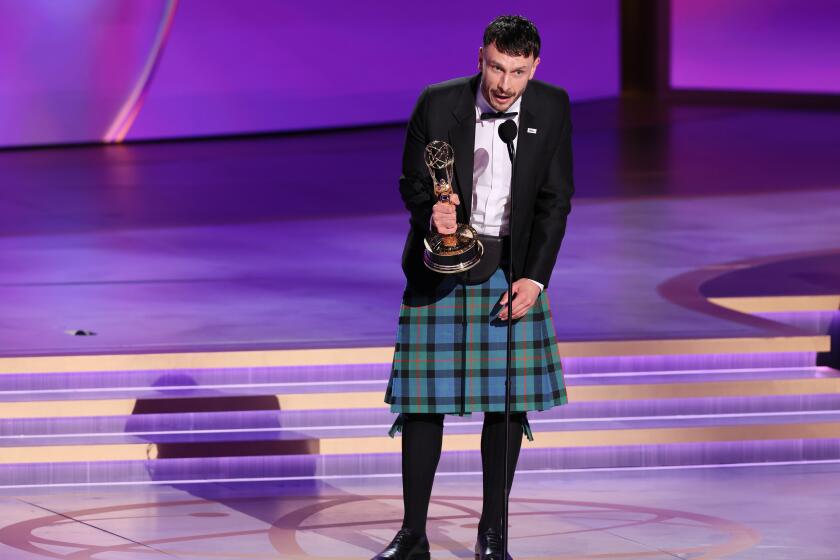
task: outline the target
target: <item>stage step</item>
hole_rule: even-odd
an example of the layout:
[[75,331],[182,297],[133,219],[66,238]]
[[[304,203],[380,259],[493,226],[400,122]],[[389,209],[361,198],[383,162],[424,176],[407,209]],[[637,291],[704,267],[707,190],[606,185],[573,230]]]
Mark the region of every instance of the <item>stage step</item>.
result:
[[[55,484],[177,482],[239,478],[311,478],[338,475],[392,475],[399,472],[400,439],[385,435],[395,417],[382,400],[389,369],[387,365],[338,365],[180,370],[96,371],[0,375],[0,486]],[[537,440],[524,445],[522,464],[524,469],[613,468],[775,461],[840,460],[840,371],[807,363],[770,367],[667,368],[637,372],[627,362],[614,370],[591,363],[588,371],[565,374],[571,403],[529,416]],[[481,414],[460,418],[448,417],[441,472],[480,470]]]
[[[335,477],[399,476],[401,461],[399,451],[384,453],[312,454],[83,462],[20,464],[0,465],[0,489],[17,490],[28,487],[76,487],[84,485],[166,484],[170,485],[252,480],[282,480],[289,483],[312,484]],[[527,472],[566,471],[577,469],[624,469],[715,466],[723,465],[796,463],[809,462],[840,462],[840,438],[708,441],[660,444],[648,442],[586,447],[523,448],[517,470],[521,477]],[[438,474],[476,474],[481,472],[480,451],[443,451]]]
[[[383,390],[389,375],[389,369],[366,366],[347,368],[273,368],[245,371],[217,371],[195,372],[187,375],[182,372],[162,374],[158,372],[79,372],[71,374],[6,375],[0,377],[0,402],[97,399],[126,399],[210,397],[233,395],[263,395],[340,392],[364,392],[372,390]],[[811,365],[807,366],[763,368],[740,368],[615,372],[566,373],[564,377],[568,386],[626,383],[675,383],[707,381],[762,380],[831,377],[831,369]]]
[[[387,432],[395,418],[395,414],[383,409],[292,411],[266,410],[260,411],[146,414],[125,416],[58,418],[32,418],[0,420],[0,447],[155,443],[296,440],[380,436]],[[735,397],[625,401],[574,402],[542,412],[531,412],[529,416],[535,431],[606,429],[649,427],[791,423],[840,420],[840,394],[830,395]],[[482,414],[447,417],[447,434],[476,433],[481,430]]]
[[[0,464],[16,463],[135,460],[151,458],[316,454],[342,455],[364,453],[383,453],[399,451],[399,441],[386,436],[389,425],[369,424],[345,427],[340,430],[318,427],[291,430],[250,428],[232,433],[229,429],[172,433],[155,433],[147,435],[109,434],[94,439],[88,435],[42,438],[35,437],[5,438],[0,442]],[[537,433],[536,440],[526,445],[534,448],[581,447],[751,440],[829,439],[840,438],[840,411],[818,411],[809,413],[771,413],[744,415],[712,415],[624,418],[593,421],[541,418],[533,420],[532,427]],[[443,449],[463,451],[479,450],[481,419],[471,421],[451,422],[446,430]]]
[[[369,348],[329,348],[325,349],[206,352],[186,352],[158,354],[71,355],[67,356],[0,356],[0,384],[5,376],[67,374],[66,379],[81,379],[84,374],[98,374],[98,378],[121,380],[145,377],[144,384],[155,385],[154,380],[171,375],[194,379],[195,384],[208,384],[212,378],[232,377],[241,379],[251,376],[272,376],[280,372],[284,375],[301,378],[327,370],[351,376],[363,372],[374,372],[374,376],[387,375],[393,355],[393,347],[373,347]],[[666,370],[756,369],[778,367],[805,367],[815,365],[816,353],[830,351],[831,339],[823,333],[814,335],[776,337],[652,340],[563,341],[557,345],[566,373],[640,372]]]
[[[91,387],[72,390],[38,386],[0,390],[0,419],[17,418],[107,416],[125,416],[133,414],[265,409],[290,411],[303,410],[386,408],[383,398],[386,380],[361,379],[303,382],[299,381],[249,384],[243,382],[204,386],[169,385],[165,387]],[[708,397],[827,394],[840,392],[840,374],[835,370],[823,367],[752,370],[683,371],[639,373],[571,374],[566,377],[570,401],[579,403],[600,401]]]

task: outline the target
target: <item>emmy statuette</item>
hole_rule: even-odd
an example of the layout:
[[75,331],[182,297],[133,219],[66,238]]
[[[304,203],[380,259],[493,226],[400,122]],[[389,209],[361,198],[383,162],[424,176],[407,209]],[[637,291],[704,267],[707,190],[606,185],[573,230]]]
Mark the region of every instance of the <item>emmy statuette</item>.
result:
[[[457,224],[457,231],[453,234],[431,233],[425,240],[424,262],[427,267],[436,272],[447,274],[457,273],[466,271],[478,264],[483,254],[483,247],[474,228],[465,224]],[[447,143],[436,139],[425,147],[424,160],[431,176],[438,201],[451,204],[452,182],[454,163],[454,149]]]

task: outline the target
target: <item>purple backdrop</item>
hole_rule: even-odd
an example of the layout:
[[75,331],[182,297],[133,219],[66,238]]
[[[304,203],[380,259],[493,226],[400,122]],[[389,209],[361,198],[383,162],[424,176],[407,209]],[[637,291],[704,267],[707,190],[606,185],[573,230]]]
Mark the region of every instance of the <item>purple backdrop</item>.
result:
[[840,2],[832,0],[672,0],[671,73],[671,87],[676,88],[783,91],[822,93],[840,93]]
[[[496,15],[511,11],[510,3],[502,0],[401,2],[364,1],[351,4],[335,1],[296,3],[273,0],[75,0],[71,2],[0,0],[0,146],[291,130],[389,122],[405,120],[421,88],[428,83],[475,72],[483,26]],[[575,101],[618,94],[618,0],[520,2],[515,9],[536,21],[545,43],[538,77],[566,87]]]

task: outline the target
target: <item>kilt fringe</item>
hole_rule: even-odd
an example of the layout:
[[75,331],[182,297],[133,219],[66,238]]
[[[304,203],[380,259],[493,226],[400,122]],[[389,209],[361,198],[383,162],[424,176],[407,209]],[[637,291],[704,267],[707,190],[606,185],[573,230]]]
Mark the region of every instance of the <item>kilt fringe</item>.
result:
[[[402,413],[398,415],[388,433],[389,437],[394,438],[397,433],[402,433],[404,425],[404,418]],[[523,418],[523,422],[522,422],[524,433],[528,440],[532,442],[534,438],[532,430],[526,414]]]

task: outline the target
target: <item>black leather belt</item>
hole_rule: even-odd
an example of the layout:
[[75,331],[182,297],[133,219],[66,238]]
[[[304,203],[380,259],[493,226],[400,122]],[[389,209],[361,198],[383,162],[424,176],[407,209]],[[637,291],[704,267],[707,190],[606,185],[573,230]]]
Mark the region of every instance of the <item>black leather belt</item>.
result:
[[489,279],[502,264],[507,262],[508,257],[510,253],[509,236],[499,237],[493,236],[479,235],[478,238],[483,245],[484,251],[481,259],[478,264],[469,270],[461,274],[465,284],[479,284],[484,282]]

